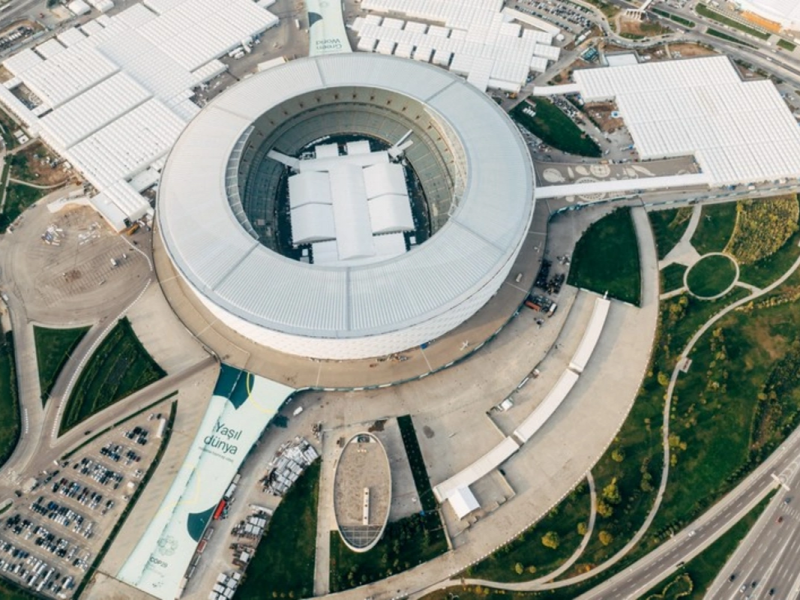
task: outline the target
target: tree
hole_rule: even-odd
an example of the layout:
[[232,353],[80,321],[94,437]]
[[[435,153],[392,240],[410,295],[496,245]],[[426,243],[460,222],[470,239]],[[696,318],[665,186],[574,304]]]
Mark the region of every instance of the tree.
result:
[[597,513],[606,518],[610,518],[613,514],[613,507],[602,500],[598,500],[596,508],[597,509]]
[[624,460],[625,456],[625,451],[621,448],[616,448],[611,452],[611,457],[615,462],[620,463]]
[[553,549],[557,549],[559,545],[560,540],[558,535],[555,531],[550,531],[545,534],[542,538],[542,544],[546,547]]
[[535,566],[531,565],[527,567],[527,570],[529,574],[535,574],[537,570]]
[[668,375],[662,371],[659,371],[657,378],[658,383],[663,387],[667,387],[669,384],[670,379]]
[[611,482],[603,489],[602,494],[603,499],[607,501],[609,504],[616,505],[620,503],[622,499],[619,490],[617,483],[617,478],[613,478]]
[[517,562],[514,567],[515,572],[519,575],[520,575],[524,572],[524,568],[522,564],[518,562]]
[[586,534],[587,530],[587,526],[585,522],[579,522],[577,526],[577,531],[579,535],[583,536]]
[[613,535],[608,532],[604,530],[599,532],[599,536],[598,536],[600,541],[604,546],[608,546],[614,540]]

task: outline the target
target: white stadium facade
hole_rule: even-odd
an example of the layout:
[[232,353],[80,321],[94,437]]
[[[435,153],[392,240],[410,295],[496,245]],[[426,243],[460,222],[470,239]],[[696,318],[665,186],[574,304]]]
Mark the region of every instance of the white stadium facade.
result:
[[297,60],[251,76],[208,104],[189,124],[170,153],[162,175],[157,204],[157,226],[167,252],[181,278],[215,318],[256,343],[290,354],[319,359],[347,360],[384,356],[427,343],[460,325],[486,304],[507,278],[528,231],[534,210],[534,178],[530,155],[516,127],[495,102],[459,77],[427,64],[373,54],[336,54]]

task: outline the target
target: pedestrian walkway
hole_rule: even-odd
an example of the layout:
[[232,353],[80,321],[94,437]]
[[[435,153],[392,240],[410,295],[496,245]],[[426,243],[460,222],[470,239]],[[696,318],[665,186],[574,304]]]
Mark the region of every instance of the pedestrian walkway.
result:
[[702,212],[702,208],[700,204],[694,205],[692,214],[687,228],[680,240],[675,246],[658,264],[659,271],[673,263],[681,264],[690,267],[700,260],[701,256],[693,246],[691,240],[699,224]]

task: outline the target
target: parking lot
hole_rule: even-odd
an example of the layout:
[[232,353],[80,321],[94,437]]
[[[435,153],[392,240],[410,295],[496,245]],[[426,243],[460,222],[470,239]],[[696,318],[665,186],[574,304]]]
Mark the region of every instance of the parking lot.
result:
[[0,528],[0,568],[5,576],[38,593],[59,598],[69,598],[97,556],[98,552],[121,515],[157,451],[166,416],[155,413],[144,413],[102,435],[49,469],[32,478],[16,494],[17,499],[11,509],[6,512]]

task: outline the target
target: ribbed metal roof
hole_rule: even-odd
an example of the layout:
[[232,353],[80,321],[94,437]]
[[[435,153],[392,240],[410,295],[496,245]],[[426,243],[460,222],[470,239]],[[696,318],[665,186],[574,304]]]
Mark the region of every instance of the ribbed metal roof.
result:
[[[248,322],[287,334],[327,338],[353,338],[397,331],[440,316],[480,291],[515,255],[527,232],[533,213],[533,175],[529,155],[513,123],[491,99],[464,81],[443,70],[419,62],[371,54],[340,54],[298,60],[254,75],[215,99],[190,123],[171,152],[161,179],[157,211],[161,234],[174,263],[193,287],[210,301]],[[465,191],[449,221],[425,243],[400,256],[379,263],[347,267],[330,267],[301,263],[275,253],[253,239],[234,217],[225,192],[225,169],[238,137],[265,111],[293,97],[319,88],[353,86],[390,90],[423,103],[451,127],[465,149],[468,179]]]

